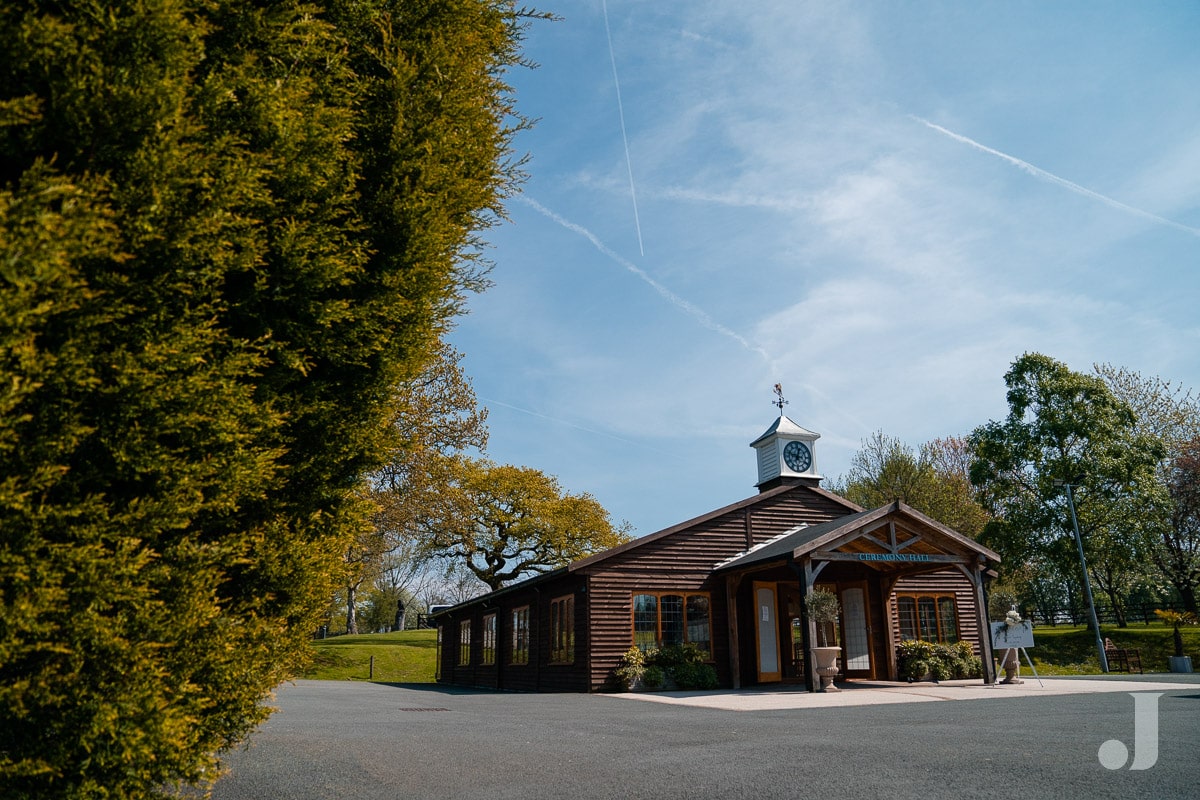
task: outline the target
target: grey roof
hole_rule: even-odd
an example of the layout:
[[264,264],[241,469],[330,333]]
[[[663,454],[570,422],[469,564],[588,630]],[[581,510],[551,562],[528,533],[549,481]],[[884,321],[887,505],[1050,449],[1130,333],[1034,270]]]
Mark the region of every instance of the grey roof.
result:
[[895,515],[914,521],[931,530],[958,549],[973,552],[993,562],[1000,562],[1000,556],[989,548],[957,532],[899,501],[893,502],[875,509],[860,511],[813,526],[795,528],[783,535],[760,546],[714,566],[714,571],[743,567],[794,557],[804,551],[816,549],[875,521]]
[[833,531],[846,527],[852,527],[858,520],[876,512],[873,510],[854,513],[815,525],[796,527],[773,539],[721,563],[715,566],[714,571],[747,566],[786,558],[791,556],[796,549]]
[[777,433],[793,435],[803,437],[820,438],[820,434],[809,430],[802,427],[786,416],[781,415],[764,433],[751,442],[750,446],[753,447],[763,440]]

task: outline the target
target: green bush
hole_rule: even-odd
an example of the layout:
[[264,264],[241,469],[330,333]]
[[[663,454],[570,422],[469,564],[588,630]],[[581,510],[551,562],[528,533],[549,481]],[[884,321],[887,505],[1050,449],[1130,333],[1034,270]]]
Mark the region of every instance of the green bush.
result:
[[955,678],[955,671],[953,663],[944,659],[939,658],[930,662],[930,671],[934,679],[938,681],[949,680]]
[[708,657],[707,653],[692,643],[682,643],[680,644],[670,644],[648,652],[646,663],[657,665],[668,671],[682,664],[703,663]]
[[397,424],[399,386],[419,375],[471,289],[486,284],[481,237],[519,181],[522,160],[510,152],[512,137],[526,125],[505,82],[523,59],[519,42],[531,14],[494,0],[423,2],[64,2],[27,0],[0,10],[0,444],[0,798],[125,798],[167,795],[175,783],[209,783],[222,774],[217,760],[270,714],[266,698],[311,655],[309,639],[360,535],[375,526],[371,474],[405,445],[409,426]]
[[[708,653],[692,643],[666,645],[656,650],[649,651],[645,654],[646,674],[651,669],[659,669],[664,677],[664,683],[669,679],[678,689],[715,689],[719,684],[715,668],[706,662]],[[643,677],[644,684],[651,689],[648,677]]]
[[644,652],[636,645],[625,652],[613,672],[613,682],[620,691],[630,691],[638,682],[643,680],[646,669],[646,660]]
[[663,669],[654,665],[652,665],[645,668],[642,678],[643,686],[647,689],[654,690],[662,688],[666,677]]
[[951,644],[937,644],[916,640],[903,640],[897,648],[899,674],[901,679],[912,681],[921,680],[928,674],[938,681],[944,680],[982,677],[983,672],[982,661],[974,652],[969,642],[961,641]]
[[711,664],[700,664],[698,667],[697,684],[696,688],[703,690],[712,690],[718,688],[719,682],[716,670]]
[[930,672],[930,665],[928,661],[918,658],[903,661],[900,666],[900,678],[910,681],[923,680],[925,675]]
[[714,689],[718,687],[718,680],[716,670],[711,664],[699,663],[682,663],[673,668],[672,677],[678,689],[685,690],[699,689],[703,690]]

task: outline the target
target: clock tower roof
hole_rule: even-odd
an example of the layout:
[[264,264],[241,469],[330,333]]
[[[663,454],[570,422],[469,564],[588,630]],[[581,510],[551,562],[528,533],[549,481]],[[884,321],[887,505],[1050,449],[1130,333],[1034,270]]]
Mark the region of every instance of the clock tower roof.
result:
[[760,436],[750,443],[750,447],[755,447],[766,439],[777,436],[792,437],[798,437],[808,439],[814,439],[821,438],[819,434],[804,428],[796,423],[785,415],[781,414],[777,420]]

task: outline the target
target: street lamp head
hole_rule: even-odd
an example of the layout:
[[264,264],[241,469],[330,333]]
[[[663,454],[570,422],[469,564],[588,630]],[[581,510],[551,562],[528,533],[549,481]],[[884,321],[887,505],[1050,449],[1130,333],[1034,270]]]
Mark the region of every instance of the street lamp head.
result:
[[1083,472],[1063,479],[1054,479],[1051,484],[1059,488],[1066,486],[1078,486],[1086,476]]

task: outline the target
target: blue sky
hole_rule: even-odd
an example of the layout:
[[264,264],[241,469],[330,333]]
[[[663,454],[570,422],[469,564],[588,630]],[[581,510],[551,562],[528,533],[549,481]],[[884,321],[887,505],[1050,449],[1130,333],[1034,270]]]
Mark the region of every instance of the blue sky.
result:
[[791,419],[821,434],[814,457],[824,476],[842,475],[862,440],[878,429],[912,445],[964,432],[1006,413],[1002,375],[1022,352],[1042,351],[1081,371],[1106,362],[1200,388],[1200,48],[1200,4],[1188,2],[891,3],[778,0],[565,0],[538,6],[563,18],[531,27],[525,53],[541,66],[510,75],[522,111],[540,121],[515,144],[530,157],[528,183],[508,205],[510,221],[489,232],[495,287],[474,297],[451,337],[490,419],[490,459],[543,469],[573,492],[589,491],[640,536],[754,494],[755,459],[748,444],[774,421],[772,384],[782,382]]

